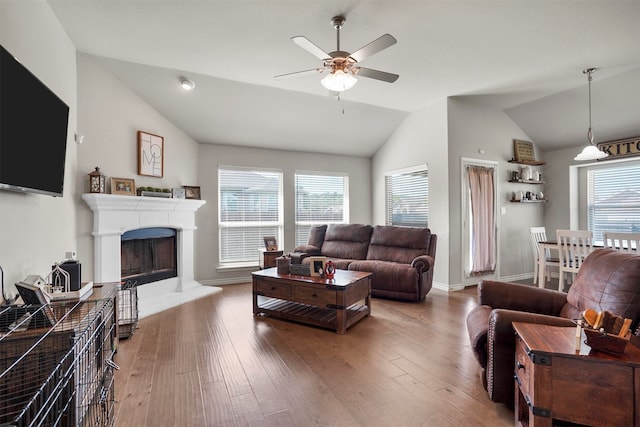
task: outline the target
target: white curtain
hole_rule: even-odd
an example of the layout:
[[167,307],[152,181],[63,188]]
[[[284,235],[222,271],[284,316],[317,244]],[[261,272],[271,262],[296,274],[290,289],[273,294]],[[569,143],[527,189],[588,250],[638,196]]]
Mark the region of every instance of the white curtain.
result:
[[471,230],[471,275],[481,275],[495,272],[496,264],[495,208],[494,179],[494,169],[480,166],[468,166],[467,168],[471,206],[471,220],[470,224]]

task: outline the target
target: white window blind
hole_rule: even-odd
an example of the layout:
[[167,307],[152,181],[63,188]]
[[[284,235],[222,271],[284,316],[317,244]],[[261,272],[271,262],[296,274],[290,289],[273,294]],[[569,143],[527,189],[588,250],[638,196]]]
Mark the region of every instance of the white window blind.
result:
[[392,172],[386,175],[385,179],[386,191],[386,210],[385,221],[387,225],[426,227],[428,226],[428,173],[426,165],[409,171]]
[[219,193],[219,260],[221,264],[254,265],[258,262],[258,248],[264,248],[263,236],[276,236],[280,248],[282,244],[283,216],[282,211],[282,172],[278,171],[225,167],[219,167],[218,173]]
[[626,165],[617,167],[592,169],[587,172],[588,190],[588,227],[593,233],[594,241],[603,242],[603,232],[640,232],[640,164]]
[[296,246],[307,244],[311,227],[318,224],[343,223],[348,222],[348,177],[344,175],[331,175],[319,173],[295,173],[295,190],[296,206],[295,211],[296,231],[295,242]]

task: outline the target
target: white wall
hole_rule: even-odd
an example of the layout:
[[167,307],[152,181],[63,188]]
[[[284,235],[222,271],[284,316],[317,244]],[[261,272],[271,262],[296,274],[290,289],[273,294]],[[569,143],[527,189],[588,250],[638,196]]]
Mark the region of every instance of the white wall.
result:
[[391,171],[427,163],[429,172],[429,228],[438,237],[434,275],[434,288],[449,289],[449,191],[447,121],[447,107],[446,100],[410,114],[372,159],[372,180],[373,224],[385,224],[385,173]]
[[[88,192],[88,175],[97,165],[107,177],[108,184],[111,177],[134,179],[136,186],[150,186],[160,188],[173,188],[197,183],[198,144],[192,139],[156,111],[95,61],[91,55],[78,53],[78,133],[84,136],[84,142],[78,146],[78,171],[75,177],[78,190],[75,199],[78,204],[77,225],[78,245],[77,252],[82,264],[83,280],[93,280],[93,214],[86,204],[80,199],[80,194]],[[137,130],[141,130],[164,137],[164,173],[162,178],[137,175]],[[196,213],[196,225],[200,222],[200,214]]]
[[[75,196],[77,192],[75,178],[78,168],[76,160],[77,147],[73,141],[73,133],[77,126],[76,62],[75,49],[46,2],[2,0],[0,4],[0,43],[15,56],[70,107],[63,198],[32,194],[20,194],[0,190],[0,264],[4,271],[4,284],[9,293],[15,294],[14,283],[23,279],[30,274],[46,275],[54,262],[62,260],[66,251],[76,249],[76,228]],[[33,173],[46,173],[46,171],[33,171]]]
[[[504,112],[474,102],[473,98],[451,98],[411,114],[396,131],[389,140],[375,155],[372,163],[374,223],[384,223],[384,173],[426,162],[429,168],[430,228],[438,237],[434,284],[436,288],[451,290],[463,287],[463,264],[461,230],[461,179],[460,162],[463,157],[498,162],[497,184],[499,207],[505,206],[507,214],[498,216],[499,233],[498,238],[498,278],[522,278],[533,273],[533,256],[530,241],[529,227],[543,225],[544,204],[517,204],[508,202],[513,190],[531,191],[535,189],[507,182],[511,170],[517,169],[517,165],[507,163],[513,156],[513,139],[529,140],[527,136]],[[536,157],[542,159],[542,153],[536,150]]]
[[210,284],[216,284],[244,282],[250,279],[250,268],[227,270],[218,270],[218,230],[217,169],[219,165],[225,165],[279,169],[283,171],[285,241],[278,244],[286,252],[291,252],[295,246],[295,190],[294,175],[296,171],[322,171],[347,173],[349,177],[349,222],[371,224],[371,171],[370,160],[366,158],[324,154],[319,154],[237,147],[221,145],[200,144],[198,160],[198,183],[201,187],[202,198],[208,201],[198,212],[198,228],[196,242],[196,280]]
[[[533,272],[533,256],[529,227],[544,225],[544,203],[522,204],[508,202],[513,191],[539,191],[547,189],[536,185],[516,184],[507,182],[512,170],[517,170],[519,165],[508,163],[513,157],[513,139],[530,140],[526,134],[502,111],[478,103],[469,97],[464,98],[449,98],[449,159],[451,242],[451,285],[458,288],[463,279],[461,225],[461,184],[460,157],[498,161],[497,180],[497,190],[498,212],[502,206],[506,209],[506,213],[497,215],[498,229],[498,259],[497,274],[498,278],[519,279]],[[542,153],[533,146],[536,159],[543,160]],[[544,166],[542,168],[543,176],[546,176]]]
[[[547,238],[555,240],[555,230],[560,229],[571,229],[570,213],[571,201],[570,165],[580,163],[572,159],[581,151],[582,147],[576,146],[577,147],[545,152],[545,157],[547,161],[545,168],[545,194],[549,201],[545,204],[544,217],[544,225],[547,231]],[[574,193],[574,197],[577,197],[577,193]],[[575,214],[577,220],[577,211]]]

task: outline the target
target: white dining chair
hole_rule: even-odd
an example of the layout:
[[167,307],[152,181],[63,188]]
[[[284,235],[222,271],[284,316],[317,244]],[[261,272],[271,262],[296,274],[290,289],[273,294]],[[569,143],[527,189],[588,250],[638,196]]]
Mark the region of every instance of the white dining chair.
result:
[[603,233],[604,246],[626,252],[637,252],[640,247],[640,233],[627,233],[607,232]]
[[559,259],[559,291],[564,291],[564,279],[565,273],[571,274],[571,284],[585,258],[593,251],[593,235],[591,230],[566,230],[560,229],[556,231]]
[[545,256],[544,263],[545,269],[544,276],[548,282],[551,278],[551,267],[555,268],[559,267],[559,259],[556,257],[552,257],[550,248],[541,252],[539,243],[547,241],[546,231],[545,227],[530,227],[531,240],[534,257],[534,270],[533,285],[537,283],[539,287],[544,287],[546,283],[538,283],[538,278],[540,273],[539,269],[542,268],[541,256]]

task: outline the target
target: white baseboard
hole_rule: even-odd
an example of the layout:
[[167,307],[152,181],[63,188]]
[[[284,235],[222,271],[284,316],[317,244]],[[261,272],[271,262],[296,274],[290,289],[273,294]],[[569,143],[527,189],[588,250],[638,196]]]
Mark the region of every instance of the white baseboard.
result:
[[243,276],[232,278],[219,279],[197,280],[204,285],[211,286],[220,286],[236,284],[251,283],[253,278],[249,275],[250,276]]

